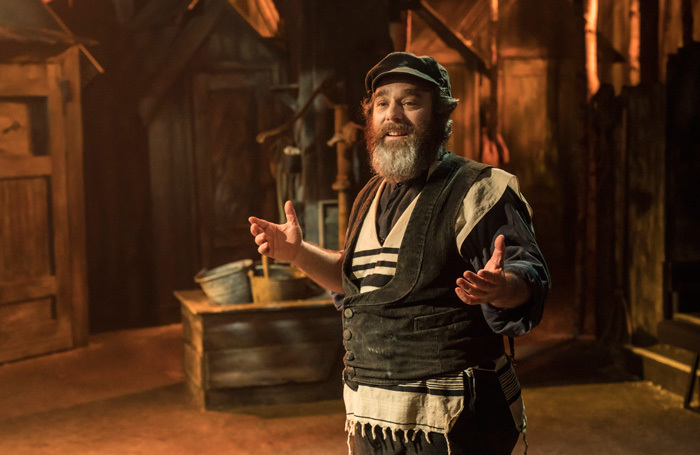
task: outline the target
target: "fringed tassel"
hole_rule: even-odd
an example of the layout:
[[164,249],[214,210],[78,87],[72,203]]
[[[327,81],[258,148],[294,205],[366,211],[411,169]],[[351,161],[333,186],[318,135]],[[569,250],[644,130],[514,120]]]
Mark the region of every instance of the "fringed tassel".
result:
[[355,434],[356,426],[356,422],[348,420],[346,420],[345,425],[345,429],[347,433],[347,439],[348,453],[349,455],[353,455],[353,453],[351,441],[352,436]]

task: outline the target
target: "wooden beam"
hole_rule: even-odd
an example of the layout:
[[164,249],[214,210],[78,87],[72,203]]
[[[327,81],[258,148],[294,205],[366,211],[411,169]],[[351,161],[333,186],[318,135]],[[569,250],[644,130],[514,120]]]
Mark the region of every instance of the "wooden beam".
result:
[[585,13],[586,25],[585,29],[586,51],[586,67],[588,87],[587,97],[589,101],[597,92],[600,86],[597,64],[598,59],[597,32],[598,6],[598,0],[587,0]]
[[195,53],[206,40],[226,10],[229,6],[227,2],[214,2],[206,5],[209,6],[201,16],[196,16],[178,39],[176,43],[169,52],[170,58],[159,72],[153,77],[149,88],[142,99],[139,108],[141,116],[145,124],[149,124],[165,96],[178,79],[181,73]]
[[75,44],[88,61],[93,65],[97,72],[101,74],[105,72],[105,70],[93,55],[88,50],[83,43],[87,42],[91,45],[97,45],[98,43],[93,40],[78,39],[71,31],[50,5],[44,2],[44,6],[63,32],[69,37],[71,44]]
[[628,50],[629,70],[628,80],[630,86],[637,86],[640,81],[640,7],[639,0],[631,0],[629,8],[629,26],[630,34]]
[[[489,24],[490,46],[490,77],[491,81],[490,88],[489,115],[487,125],[487,133],[489,138],[494,144],[498,143],[499,126],[498,103],[499,67],[499,35],[498,31],[499,13],[499,0],[491,0],[490,4],[489,15],[490,19]],[[498,160],[498,164],[502,166],[503,158],[499,152]],[[484,124],[479,126],[483,128]]]
[[[457,30],[465,31],[468,36],[466,37],[473,39],[481,34],[489,23],[490,16],[491,0],[477,0],[461,21],[457,27]],[[508,11],[515,1],[516,0],[499,0],[499,10],[502,16]]]
[[485,62],[471,47],[468,41],[457,31],[452,29],[447,23],[425,0],[421,0],[419,4],[414,10],[423,20],[438,36],[446,45],[455,50],[462,56],[468,68],[481,73],[488,77],[489,73]]
[[67,208],[68,234],[70,249],[70,273],[69,277],[71,293],[71,319],[73,346],[85,346],[88,342],[89,329],[87,268],[85,199],[83,157],[83,135],[81,89],[80,48],[72,47],[61,55],[60,63],[61,71],[72,96],[63,99],[62,107],[65,117],[65,131],[64,136],[66,145],[65,164],[69,177],[65,180],[66,196],[69,202]]

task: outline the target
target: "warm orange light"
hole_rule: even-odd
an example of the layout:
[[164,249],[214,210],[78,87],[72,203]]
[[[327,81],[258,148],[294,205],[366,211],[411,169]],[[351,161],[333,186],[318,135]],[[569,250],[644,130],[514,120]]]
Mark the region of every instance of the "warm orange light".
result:
[[279,14],[272,0],[227,0],[250,25],[255,28],[258,33],[263,37],[269,38],[277,36],[279,29],[279,23],[280,19]]

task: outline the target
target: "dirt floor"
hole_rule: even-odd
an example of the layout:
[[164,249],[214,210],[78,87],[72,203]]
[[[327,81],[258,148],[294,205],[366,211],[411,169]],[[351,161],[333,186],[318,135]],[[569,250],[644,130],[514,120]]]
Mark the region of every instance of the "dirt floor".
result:
[[[340,399],[313,403],[250,407],[221,411],[200,411],[190,397],[181,368],[182,328],[176,325],[94,335],[86,347],[0,366],[0,454],[13,455],[77,454],[82,455],[285,455],[339,455],[347,453],[343,406]],[[682,398],[629,376],[605,350],[590,340],[571,340],[546,334],[534,339],[530,334],[518,342],[518,371],[523,385],[528,417],[529,455],[555,455],[601,454],[620,455],[697,454],[700,447],[700,413],[682,409]],[[521,441],[514,453],[524,453]]]

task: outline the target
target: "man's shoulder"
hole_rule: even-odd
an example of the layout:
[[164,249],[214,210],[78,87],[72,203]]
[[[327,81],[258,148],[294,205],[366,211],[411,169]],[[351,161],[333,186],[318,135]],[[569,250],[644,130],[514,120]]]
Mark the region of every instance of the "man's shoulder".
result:
[[490,165],[479,162],[472,159],[460,156],[449,151],[449,158],[459,165],[460,168],[467,171],[476,172],[478,175],[478,180],[487,179],[495,179],[499,181],[509,181],[515,177],[514,175],[502,169],[494,167]]
[[457,155],[452,152],[448,152],[443,159],[447,160],[452,163],[457,167],[467,170],[471,171],[482,172],[492,167],[490,166],[479,162],[472,159]]
[[451,175],[450,179],[456,183],[460,182],[468,188],[476,182],[485,178],[489,178],[494,167],[450,152],[443,157],[443,163],[453,170],[445,174],[444,177]]

